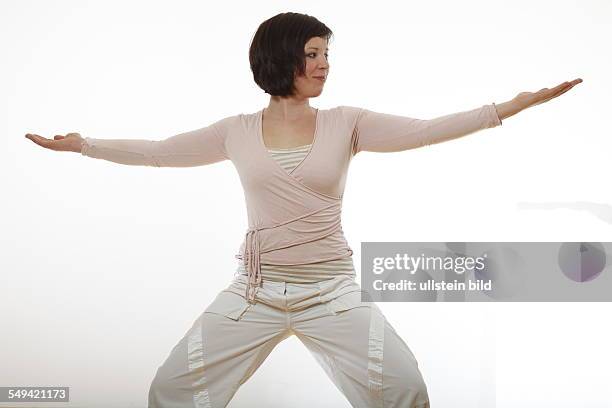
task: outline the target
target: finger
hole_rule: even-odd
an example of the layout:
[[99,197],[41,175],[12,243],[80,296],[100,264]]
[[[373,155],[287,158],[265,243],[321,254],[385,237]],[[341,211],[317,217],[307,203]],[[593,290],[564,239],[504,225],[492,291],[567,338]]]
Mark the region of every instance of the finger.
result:
[[568,91],[572,88],[573,88],[574,85],[573,85],[571,86],[570,86],[563,90],[561,92],[554,96],[555,97],[557,97]]
[[30,133],[26,134],[26,137],[32,141],[38,144],[39,140],[38,142],[37,135],[33,134],[28,134]]
[[61,135],[55,135],[54,138],[56,140],[60,140],[65,138],[65,136]]
[[567,86],[564,87],[560,90],[558,92],[555,96],[558,96],[566,92],[575,86],[575,85],[580,82],[576,82],[572,81],[573,82],[569,82]]
[[553,95],[557,92],[558,92],[562,89],[567,86],[569,86],[569,82],[564,82],[550,89],[548,88],[544,88],[539,91],[540,92],[546,97],[552,96]]
[[564,89],[557,95],[555,96],[558,96],[564,93],[565,93],[574,87],[576,85],[572,85]]
[[542,92],[544,100],[545,101],[541,101],[544,102],[555,97],[560,92],[562,92],[568,89],[572,86],[569,82],[565,82],[551,89]]
[[565,88],[570,88],[574,85],[569,81],[567,81],[557,87],[560,90],[567,89]]
[[44,143],[45,140],[46,142],[46,138],[42,137],[42,136],[35,134],[32,135],[34,141],[35,141],[40,144]]
[[569,85],[564,88],[549,96],[542,100],[543,101],[538,102],[538,104],[546,102],[557,97],[570,90],[573,86],[574,85]]
[[41,136],[34,134],[31,135],[31,140],[32,140],[36,143],[44,147],[49,147],[49,140]]

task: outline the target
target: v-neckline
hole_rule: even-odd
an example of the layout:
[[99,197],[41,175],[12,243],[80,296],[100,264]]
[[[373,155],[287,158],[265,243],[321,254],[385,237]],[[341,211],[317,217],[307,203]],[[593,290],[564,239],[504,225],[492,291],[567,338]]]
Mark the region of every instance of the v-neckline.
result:
[[310,147],[305,155],[299,163],[289,171],[286,170],[273,158],[268,150],[268,148],[265,144],[263,132],[263,114],[265,108],[260,110],[259,114],[258,135],[258,139],[259,143],[263,149],[263,152],[269,161],[272,161],[274,165],[284,173],[289,176],[293,176],[293,174],[306,160],[311,154],[316,142],[318,134],[319,108],[314,108],[316,109],[315,118],[315,127],[314,131],[313,138],[310,144]]

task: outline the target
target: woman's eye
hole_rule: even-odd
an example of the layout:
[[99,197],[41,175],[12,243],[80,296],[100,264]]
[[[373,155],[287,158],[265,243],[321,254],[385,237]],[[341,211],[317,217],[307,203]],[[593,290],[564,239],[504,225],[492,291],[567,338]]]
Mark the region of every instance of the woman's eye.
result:
[[[308,55],[308,56],[313,58],[316,57],[316,53],[311,53],[306,55]],[[325,53],[327,54],[324,54],[326,58],[329,58],[329,54]]]

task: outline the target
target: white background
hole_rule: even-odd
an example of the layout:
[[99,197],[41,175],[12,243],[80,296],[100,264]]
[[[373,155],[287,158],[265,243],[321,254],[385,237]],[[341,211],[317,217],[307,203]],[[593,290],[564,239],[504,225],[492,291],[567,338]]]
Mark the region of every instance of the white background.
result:
[[[360,241],[610,241],[612,228],[609,113],[612,3],[606,0],[554,1],[287,2],[15,1],[0,1],[0,133],[2,196],[0,203],[0,386],[71,386],[71,407],[144,407],[154,372],[201,312],[230,281],[236,266],[235,256],[247,227],[243,190],[231,161],[195,168],[161,168],[129,166],[43,149],[23,137],[27,132],[47,136],[76,132],[95,138],[159,139],[202,127],[229,115],[254,112],[268,105],[268,96],[254,83],[248,61],[248,46],[260,22],[280,12],[293,11],[314,15],[335,32],[330,47],[331,70],[323,94],[309,103],[323,110],[343,104],[425,119],[505,101],[524,91],[535,91],[580,77],[585,81],[560,97],[503,120],[503,125],[445,143],[399,153],[360,153],[352,163],[344,197],[343,228],[359,264]],[[612,362],[609,303],[378,303],[381,309],[416,355],[434,407],[611,407],[608,380]],[[295,336],[280,344],[253,377],[239,390],[229,407],[318,407],[350,407]]]

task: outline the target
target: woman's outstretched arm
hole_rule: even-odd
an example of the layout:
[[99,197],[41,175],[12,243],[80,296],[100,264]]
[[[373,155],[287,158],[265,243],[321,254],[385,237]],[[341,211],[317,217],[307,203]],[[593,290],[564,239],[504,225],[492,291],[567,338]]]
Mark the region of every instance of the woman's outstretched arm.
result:
[[99,139],[87,137],[83,139],[79,133],[69,133],[65,136],[56,135],[54,139],[47,139],[41,136],[27,133],[26,137],[38,144],[51,150],[80,152],[84,156],[111,161],[119,164],[162,167],[190,167],[210,164],[228,159],[225,147],[225,127],[222,119],[206,127],[178,134],[162,140],[116,139]]
[[360,108],[355,124],[352,141],[352,150],[353,156],[361,151],[384,152],[395,152],[411,149],[442,142],[470,134],[480,130],[502,125],[502,120],[532,106],[545,102],[566,92],[583,80],[577,79],[570,82],[565,82],[552,89],[545,88],[535,93],[527,92],[522,92],[510,101],[499,104],[492,103],[472,110],[464,111],[426,120],[376,112]]

